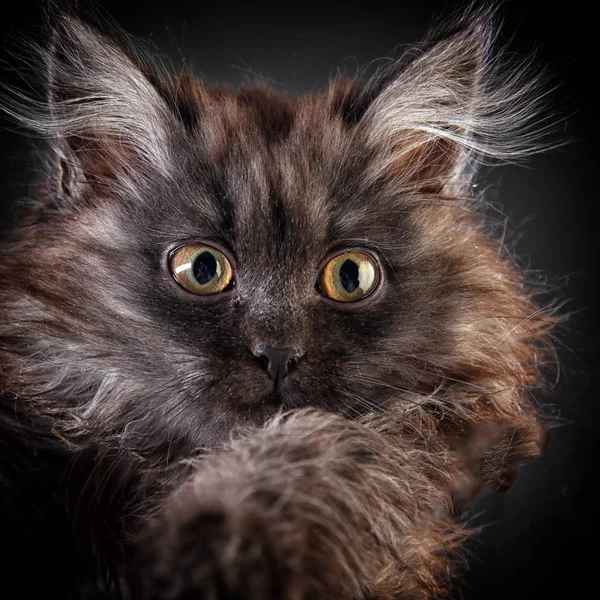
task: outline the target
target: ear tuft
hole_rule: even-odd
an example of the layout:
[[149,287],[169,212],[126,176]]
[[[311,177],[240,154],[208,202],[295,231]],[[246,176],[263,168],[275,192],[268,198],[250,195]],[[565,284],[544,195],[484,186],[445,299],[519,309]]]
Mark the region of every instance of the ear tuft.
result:
[[166,171],[167,160],[169,110],[164,100],[140,68],[115,42],[77,18],[62,15],[56,22],[52,35],[52,42],[47,57],[49,120],[48,124],[55,139],[58,156],[72,169],[81,169],[80,178],[69,176],[68,180],[109,176],[124,170],[138,169],[147,166]]
[[[174,91],[170,85],[171,77],[156,60],[147,58],[148,52],[94,9],[82,16],[84,9],[80,2],[73,1],[49,2],[46,17],[46,43],[31,42],[23,62],[28,66],[22,77],[32,92],[9,89],[2,103],[2,110],[29,130],[48,139],[51,147],[49,182],[55,181],[51,195],[59,208],[62,200],[77,197],[86,186],[101,184],[109,180],[169,177],[171,139],[178,122],[173,113]],[[43,97],[32,82],[38,80],[46,93]]]
[[481,9],[462,17],[432,34],[421,48],[411,51],[391,66],[378,72],[367,85],[362,95],[371,98],[360,124],[362,138],[374,157],[372,177],[393,179],[431,193],[459,193],[468,187],[479,164],[496,161],[514,161],[547,148],[542,140],[550,127],[540,116],[544,94],[541,78],[527,61],[503,67],[500,55],[491,55],[497,30],[493,11]]

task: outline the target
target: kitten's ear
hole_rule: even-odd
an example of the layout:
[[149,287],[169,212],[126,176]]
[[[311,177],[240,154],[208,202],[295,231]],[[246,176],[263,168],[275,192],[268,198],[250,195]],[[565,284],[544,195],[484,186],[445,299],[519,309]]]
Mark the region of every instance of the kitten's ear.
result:
[[51,27],[51,43],[46,58],[47,66],[49,110],[45,125],[52,142],[58,166],[58,193],[74,198],[82,185],[122,176],[138,177],[145,172],[166,172],[168,163],[168,123],[174,119],[164,98],[153,84],[149,75],[119,43],[76,16],[61,15],[54,17]]
[[527,77],[528,68],[521,73],[508,73],[503,81],[491,71],[490,48],[493,41],[493,30],[490,24],[491,15],[482,13],[459,21],[449,31],[429,40],[423,47],[376,76],[367,87],[365,95],[370,101],[359,122],[367,146],[374,155],[372,177],[393,179],[431,193],[458,192],[470,183],[476,165],[487,159],[513,159],[531,152],[532,128],[537,115],[536,102],[530,102],[535,95],[538,80],[522,82],[521,75]]

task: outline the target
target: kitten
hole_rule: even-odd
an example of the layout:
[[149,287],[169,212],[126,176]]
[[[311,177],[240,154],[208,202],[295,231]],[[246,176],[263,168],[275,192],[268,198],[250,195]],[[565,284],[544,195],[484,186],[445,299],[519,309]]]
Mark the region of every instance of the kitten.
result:
[[[237,88],[202,84],[189,73],[170,74],[119,30],[72,7],[49,11],[50,42],[43,54],[47,103],[9,101],[4,109],[49,140],[46,173],[0,261],[1,500],[5,546],[15,563],[36,564],[36,577],[18,581],[24,598],[54,591],[64,598],[427,598],[439,596],[448,587],[450,558],[466,533],[451,518],[483,484],[506,490],[520,462],[538,455],[545,439],[530,398],[530,387],[542,385],[542,370],[556,318],[535,308],[532,289],[495,236],[472,185],[478,165],[519,158],[539,150],[538,81],[523,64],[503,72],[490,49],[494,33],[492,11],[474,10],[431,34],[426,42],[366,80],[338,77],[320,94],[301,97],[279,94],[259,83]],[[8,562],[6,589],[15,570]]]

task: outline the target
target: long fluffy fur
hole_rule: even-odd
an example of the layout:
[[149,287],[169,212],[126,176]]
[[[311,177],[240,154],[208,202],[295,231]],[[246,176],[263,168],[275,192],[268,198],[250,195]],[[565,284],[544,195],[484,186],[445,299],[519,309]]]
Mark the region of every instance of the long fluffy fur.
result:
[[448,560],[465,533],[447,518],[452,505],[452,471],[460,472],[451,454],[439,439],[408,436],[406,422],[388,415],[383,435],[374,427],[366,427],[334,415],[302,409],[274,419],[261,428],[247,431],[223,450],[202,460],[190,480],[174,493],[141,544],[135,565],[136,593],[143,598],[179,598],[184,592],[204,598],[226,597],[299,599],[304,598],[426,598],[440,594],[449,579]]
[[[55,530],[34,520],[28,508],[18,516],[65,597],[102,593],[119,595],[130,580],[140,598],[179,598],[194,590],[216,598],[236,597],[424,599],[441,594],[448,581],[448,556],[464,533],[449,518],[482,485],[506,490],[518,464],[539,454],[545,440],[530,397],[552,352],[553,307],[537,308],[534,290],[493,233],[471,185],[477,166],[491,160],[517,160],[543,148],[539,83],[521,68],[499,78],[493,51],[493,13],[475,10],[438,31],[422,46],[365,81],[337,77],[321,95],[299,97],[280,95],[260,85],[237,88],[204,85],[187,73],[174,76],[151,64],[122,33],[112,34],[72,10],[52,14],[49,50],[43,52],[49,102],[8,102],[3,109],[49,140],[47,176],[0,262],[0,370],[2,385],[0,424],[8,451],[0,458],[0,487],[8,489],[7,512],[15,515],[15,498],[37,496],[57,522],[82,526],[64,539],[64,553],[82,562],[82,581],[73,581],[47,549]],[[209,303],[185,294],[167,273],[165,254],[175,241],[192,238],[216,240],[237,259],[238,286],[226,300]],[[314,292],[315,274],[325,258],[340,244],[371,249],[383,265],[380,291],[356,307],[337,307]],[[285,381],[278,406],[269,399],[272,385],[250,351],[256,344],[302,348],[306,354],[296,373]],[[39,490],[28,475],[36,468],[51,484]],[[143,538],[131,565],[127,540]],[[7,531],[8,544],[19,538],[20,524]],[[81,525],[86,508],[92,517]]]

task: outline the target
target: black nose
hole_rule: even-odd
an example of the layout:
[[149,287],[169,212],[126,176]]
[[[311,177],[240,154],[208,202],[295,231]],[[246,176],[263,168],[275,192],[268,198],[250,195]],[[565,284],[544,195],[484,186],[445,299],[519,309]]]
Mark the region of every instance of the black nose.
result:
[[278,384],[280,382],[293,371],[298,361],[302,355],[300,351],[294,348],[284,348],[260,347],[255,350],[253,354],[262,364],[266,370],[270,378]]

